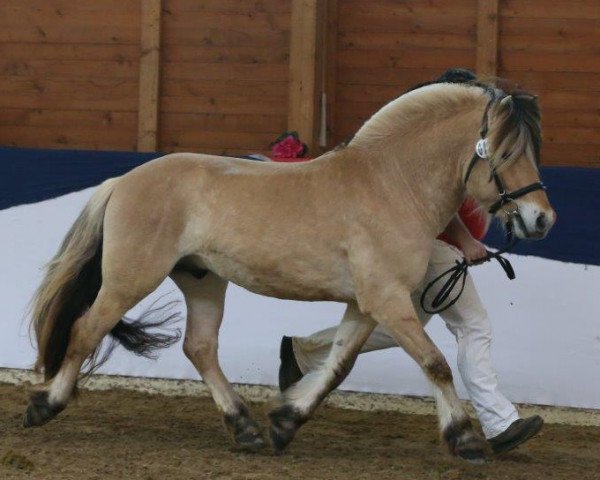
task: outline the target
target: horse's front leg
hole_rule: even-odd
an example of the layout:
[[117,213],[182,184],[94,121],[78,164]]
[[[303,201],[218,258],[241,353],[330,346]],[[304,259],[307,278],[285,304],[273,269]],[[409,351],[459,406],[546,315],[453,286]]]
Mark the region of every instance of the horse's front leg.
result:
[[456,393],[450,368],[443,355],[426,333],[415,311],[408,291],[399,287],[398,290],[388,288],[376,290],[387,293],[383,295],[377,294],[359,300],[363,310],[369,312],[378,323],[386,327],[397,342],[420,366],[432,384],[437,406],[440,427],[442,435],[448,446],[451,453],[477,464],[485,459],[485,443],[481,437],[474,432],[471,422]]
[[346,311],[335,336],[330,353],[325,363],[305,376],[282,394],[277,407],[268,414],[271,422],[270,435],[275,452],[280,454],[293,438],[296,432],[309,418],[324,398],[343,381],[351,369],[362,346],[371,333],[375,325],[374,321],[360,312],[356,304],[348,304]]

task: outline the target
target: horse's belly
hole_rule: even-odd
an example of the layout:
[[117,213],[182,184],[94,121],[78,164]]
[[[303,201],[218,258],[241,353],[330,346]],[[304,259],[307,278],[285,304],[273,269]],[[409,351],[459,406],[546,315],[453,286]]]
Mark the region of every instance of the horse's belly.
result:
[[203,255],[203,262],[210,271],[252,292],[263,295],[285,299],[316,301],[350,301],[355,297],[350,279],[349,269],[343,264],[334,264],[316,266],[303,261],[277,263],[270,267],[249,265],[233,259],[214,254],[215,255]]

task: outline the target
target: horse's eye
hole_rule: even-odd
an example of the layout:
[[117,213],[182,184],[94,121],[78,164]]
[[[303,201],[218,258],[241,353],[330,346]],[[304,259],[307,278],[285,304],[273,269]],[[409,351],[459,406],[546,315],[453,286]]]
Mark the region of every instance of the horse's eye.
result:
[[502,159],[504,160],[508,158],[511,154],[511,152],[506,152],[502,154]]

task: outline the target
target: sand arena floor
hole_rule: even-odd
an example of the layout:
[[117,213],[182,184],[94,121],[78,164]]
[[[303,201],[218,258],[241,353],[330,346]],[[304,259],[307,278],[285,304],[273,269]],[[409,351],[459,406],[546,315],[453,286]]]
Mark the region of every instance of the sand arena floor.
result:
[[[313,420],[303,427],[285,455],[280,457],[272,456],[269,450],[255,454],[236,451],[230,444],[211,399],[191,397],[170,397],[118,390],[108,391],[86,391],[55,421],[41,428],[24,430],[21,426],[21,419],[27,400],[26,388],[0,383],[0,479],[51,479],[72,480],[138,479],[151,480],[176,479],[409,479],[421,480],[498,479],[600,479],[600,427],[546,425],[540,436],[526,445],[483,466],[472,466],[450,457],[439,440],[434,416],[404,414],[393,412],[365,412],[322,407]],[[265,404],[251,404],[256,418],[265,426]]]

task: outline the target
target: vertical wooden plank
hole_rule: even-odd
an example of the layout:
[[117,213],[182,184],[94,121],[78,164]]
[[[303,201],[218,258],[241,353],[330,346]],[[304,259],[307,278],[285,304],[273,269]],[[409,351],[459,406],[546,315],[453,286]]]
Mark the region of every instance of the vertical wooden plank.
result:
[[141,0],[141,30],[139,78],[138,124],[137,151],[156,151],[157,147],[158,116],[159,110],[159,88],[161,9],[161,0]]
[[336,82],[337,74],[337,66],[336,57],[338,33],[338,0],[327,0],[326,21],[326,32],[325,41],[326,43],[323,56],[323,62],[325,70],[325,90],[327,97],[327,146],[331,148],[335,145],[335,116],[336,94],[337,86]]
[[498,24],[498,6],[499,0],[478,0],[477,11],[477,35],[476,72],[478,76],[496,76],[498,68],[498,33],[499,29]]
[[288,129],[297,131],[301,140],[309,146],[310,150],[314,152],[317,144],[316,140],[318,95],[317,88],[317,54],[318,32],[317,26],[319,9],[318,0],[292,0],[291,26],[290,37],[289,82],[289,96]]
[[316,150],[313,153],[314,156],[321,153],[325,150],[327,139],[327,134],[326,130],[327,124],[327,107],[326,103],[327,81],[328,70],[327,69],[327,45],[328,33],[327,29],[328,23],[328,6],[329,0],[319,0],[317,3],[317,35],[315,55],[316,57],[316,89],[315,93],[318,102],[316,107],[315,120],[316,125],[315,138],[315,146]]

